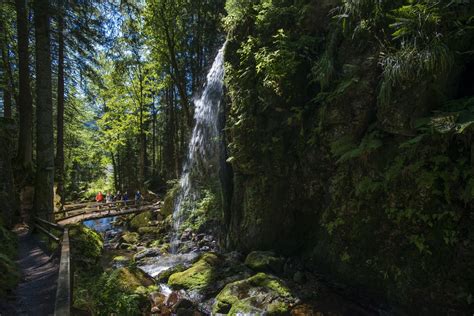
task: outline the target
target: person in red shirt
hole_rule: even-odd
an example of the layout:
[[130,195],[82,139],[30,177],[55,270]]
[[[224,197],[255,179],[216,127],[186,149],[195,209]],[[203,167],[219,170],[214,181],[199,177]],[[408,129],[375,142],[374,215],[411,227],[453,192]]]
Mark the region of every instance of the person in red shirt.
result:
[[98,194],[97,194],[95,199],[97,203],[98,202],[99,203],[103,201],[104,197],[101,191],[99,191]]
[[103,195],[101,191],[99,191],[98,194],[97,193],[95,200],[96,198],[96,202],[102,202],[103,200]]

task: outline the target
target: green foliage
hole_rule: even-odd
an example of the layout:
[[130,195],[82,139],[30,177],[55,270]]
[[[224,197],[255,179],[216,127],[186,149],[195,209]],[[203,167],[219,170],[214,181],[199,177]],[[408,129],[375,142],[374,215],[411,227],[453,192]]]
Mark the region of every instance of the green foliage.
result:
[[218,207],[220,207],[213,192],[209,190],[202,190],[201,192],[202,198],[195,202],[183,203],[182,207],[186,210],[183,212],[189,212],[189,215],[179,228],[183,230],[189,228],[194,231],[200,231],[205,227],[208,222],[215,220],[219,220],[220,216]]
[[248,19],[252,16],[255,1],[249,0],[229,0],[225,2],[225,9],[227,12],[227,14],[223,21],[224,21],[225,28],[229,31],[236,30],[238,25],[245,24]]
[[95,115],[91,106],[87,103],[86,99],[77,92],[73,90],[69,95],[66,102],[65,124],[66,124],[64,139],[65,149],[65,169],[66,199],[91,198],[95,196],[98,191],[106,192],[106,190],[111,189],[110,180],[107,178],[106,169],[109,162],[105,155],[105,146],[103,141],[97,133],[97,128],[93,122]]
[[279,29],[274,36],[273,34],[275,49],[270,50],[266,47],[262,47],[259,51],[255,53],[256,69],[256,73],[263,76],[263,86],[273,90],[276,95],[282,96],[289,81],[289,79],[297,68],[298,64],[296,53],[289,47],[288,38],[283,29]]
[[102,254],[103,248],[103,241],[101,236],[93,230],[81,224],[77,224],[69,226],[69,235],[71,243],[71,259],[73,264],[76,269],[86,271],[98,270],[98,264]]
[[[472,4],[426,0],[408,1],[347,0],[331,2],[336,8],[323,2],[257,1],[227,1],[229,40],[226,51],[226,84],[231,102],[226,130],[229,141],[230,162],[234,170],[234,200],[230,238],[245,251],[268,244],[287,250],[283,244],[290,240],[295,242],[298,250],[303,239],[306,247],[315,248],[313,257],[318,268],[325,266],[344,281],[385,294],[392,300],[410,306],[440,302],[443,308],[466,309],[473,292],[471,266],[473,252],[470,229],[473,220],[467,215],[473,204],[472,143],[473,109],[467,69],[472,62]],[[322,12],[334,16],[333,22],[323,26],[314,13]],[[311,25],[303,24],[305,12],[312,12]],[[287,228],[303,235],[282,234]],[[444,104],[446,99],[464,97]]]
[[178,180],[171,180],[169,181],[168,182],[168,189],[165,196],[163,206],[160,212],[166,216],[167,216],[172,214],[174,210],[175,204],[175,200],[177,197],[179,193],[180,189],[180,185]]
[[15,235],[10,231],[4,227],[0,217],[0,244],[2,245],[2,249],[0,251],[0,297],[4,297],[8,291],[12,291],[15,287],[20,278],[20,274],[15,260],[17,256],[17,240]]
[[380,139],[380,133],[376,131],[369,133],[361,140],[359,145],[354,144],[352,138],[348,137],[343,137],[335,141],[331,145],[331,151],[334,155],[338,157],[337,163],[341,163],[353,158],[359,158],[365,156],[365,157],[373,151],[379,148],[383,145],[382,141]]
[[145,279],[142,272],[137,270],[124,268],[111,271],[96,275],[90,275],[82,274],[76,275],[76,280],[74,295],[74,306],[79,309],[85,310],[95,315],[109,315],[113,314],[124,315],[141,315],[150,309],[147,297],[149,293],[156,290],[156,286],[150,286],[150,281]]

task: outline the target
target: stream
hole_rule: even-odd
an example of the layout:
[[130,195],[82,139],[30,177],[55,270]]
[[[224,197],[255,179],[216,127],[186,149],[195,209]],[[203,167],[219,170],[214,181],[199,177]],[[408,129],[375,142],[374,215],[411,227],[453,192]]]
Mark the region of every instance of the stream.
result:
[[[227,284],[256,275],[259,269],[251,266],[243,256],[237,252],[223,253],[213,246],[212,252],[200,251],[215,244],[211,236],[185,231],[180,237],[181,245],[176,253],[170,253],[154,245],[147,234],[141,235],[136,244],[126,249],[122,249],[124,242],[117,242],[125,234],[130,233],[129,226],[129,218],[124,217],[85,221],[85,225],[99,232],[104,237],[104,258],[121,256],[129,259],[124,263],[106,260],[104,269],[114,269],[129,265],[133,263],[153,281],[157,290],[149,295],[150,313],[160,315],[187,315],[177,311],[182,306],[193,311],[193,315],[214,315],[213,308],[216,304],[216,297]],[[391,315],[382,307],[374,304],[367,298],[352,292],[340,285],[331,284],[322,276],[306,270],[302,261],[297,258],[282,258],[282,267],[277,270],[271,263],[267,272],[270,277],[279,280],[291,290],[291,296],[295,298],[284,302],[292,309],[291,315]],[[212,279],[210,283],[203,287],[196,289],[176,289],[169,278],[170,274],[181,271],[197,271],[189,278],[197,278],[201,270],[194,268],[202,262],[199,258],[208,256],[217,254],[221,261],[216,267],[220,277]],[[240,315],[257,315],[270,314],[266,308],[273,298],[262,285],[256,285],[252,288],[239,289],[241,297],[249,295],[257,298],[258,302],[253,303],[254,309]],[[173,233],[171,227],[165,240],[170,240]]]

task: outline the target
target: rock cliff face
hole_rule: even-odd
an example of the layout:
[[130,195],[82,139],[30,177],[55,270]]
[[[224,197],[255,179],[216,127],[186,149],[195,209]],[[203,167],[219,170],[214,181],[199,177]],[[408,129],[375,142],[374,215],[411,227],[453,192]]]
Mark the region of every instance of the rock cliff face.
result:
[[[243,251],[270,250],[305,256],[309,267],[331,273],[333,277],[400,304],[423,310],[424,306],[458,311],[471,309],[474,293],[474,248],[473,217],[474,195],[474,148],[473,141],[474,97],[472,72],[474,61],[471,54],[458,54],[472,50],[473,28],[460,29],[474,6],[467,4],[450,7],[461,22],[457,24],[438,11],[440,22],[434,26],[437,31],[452,35],[458,30],[460,38],[442,39],[440,44],[435,38],[407,52],[411,34],[405,33],[405,43],[398,39],[392,24],[398,15],[411,17],[406,11],[422,9],[397,1],[387,4],[376,1],[355,1],[355,9],[343,1],[255,1],[228,1],[229,16],[226,20],[229,36],[226,51],[227,123],[226,136],[233,173],[229,206],[224,210],[228,225],[227,244]],[[430,1],[420,1],[421,7]]]

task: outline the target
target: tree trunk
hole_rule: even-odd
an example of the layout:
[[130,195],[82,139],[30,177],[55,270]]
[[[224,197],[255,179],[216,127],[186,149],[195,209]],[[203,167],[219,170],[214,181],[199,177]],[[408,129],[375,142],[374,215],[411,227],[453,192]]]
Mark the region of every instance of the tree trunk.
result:
[[139,106],[139,125],[140,123],[139,130],[140,128],[139,135],[139,165],[138,182],[138,186],[140,190],[144,190],[144,184],[146,176],[146,137],[144,129],[144,106],[143,78],[142,73],[140,67],[139,76],[140,88],[140,92],[139,99],[140,97]]
[[11,82],[9,82],[10,75],[9,74],[9,62],[8,49],[7,38],[3,23],[4,22],[0,22],[0,46],[1,54],[0,73],[2,76],[3,82],[0,82],[2,84],[3,104],[3,116],[6,118],[12,118],[12,103]]
[[30,85],[29,64],[28,29],[26,2],[25,0],[16,0],[17,22],[18,49],[19,71],[19,94],[17,107],[19,111],[19,120],[20,124],[19,133],[19,139],[17,160],[22,169],[30,173],[32,169],[33,132],[32,130],[33,122],[33,115],[32,98]]
[[115,154],[113,152],[109,153],[111,154],[113,168],[113,172],[114,186],[115,191],[119,190],[118,173],[119,172],[117,163],[115,158]]
[[156,125],[157,115],[156,110],[155,101],[153,98],[153,105],[152,112],[153,110],[152,117],[152,175],[156,177],[156,168],[157,170],[156,163]]
[[12,109],[11,95],[7,88],[3,91],[4,113],[4,117],[7,118],[11,118],[12,116]]
[[50,42],[49,13],[49,1],[39,0],[35,0],[34,5],[35,15],[34,20],[35,24],[36,50],[36,117],[37,121],[36,126],[37,135],[36,150],[36,161],[37,159],[34,205],[34,209],[37,214],[51,220],[53,209],[54,163],[54,149],[52,95],[51,51]]
[[60,0],[59,2],[58,19],[58,74],[57,97],[57,129],[55,166],[56,166],[57,193],[60,197],[61,206],[65,204],[64,189],[64,106],[65,102],[64,87],[65,84],[64,79],[64,7],[64,1]]

